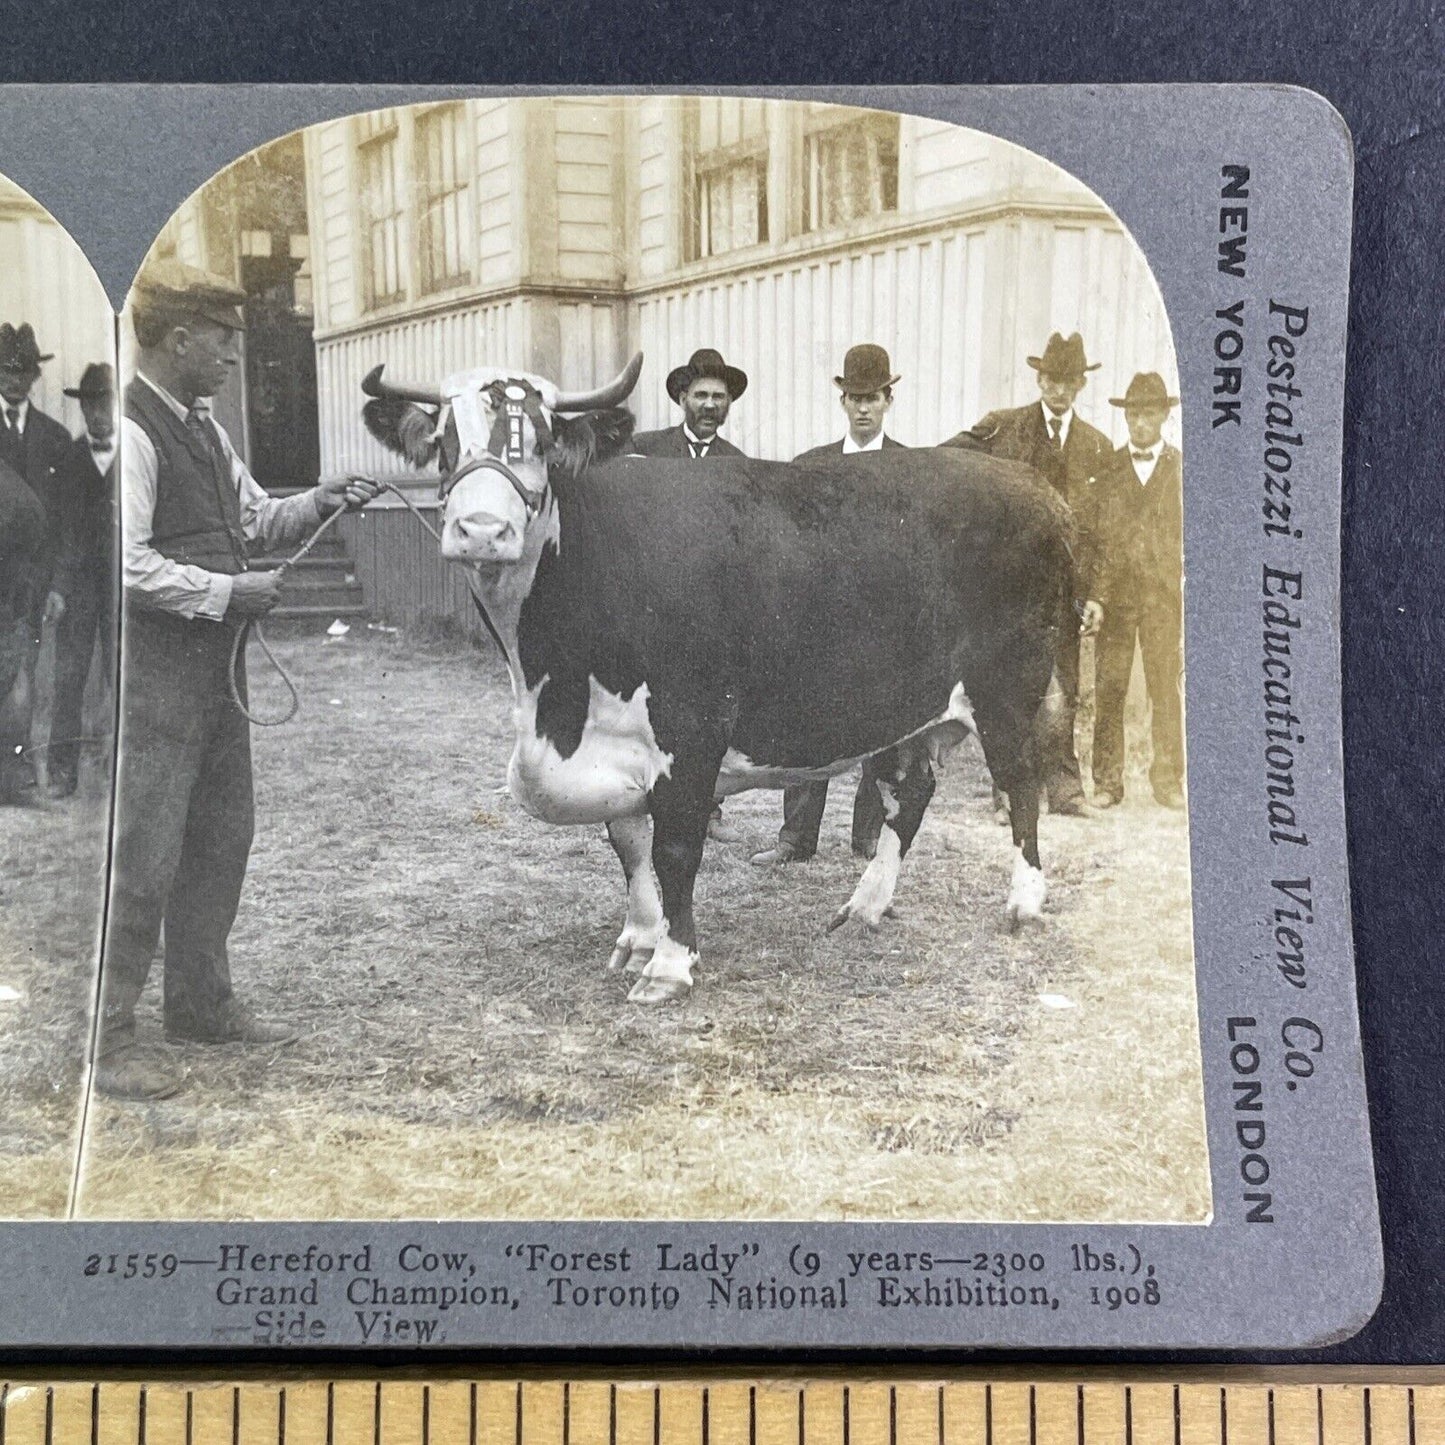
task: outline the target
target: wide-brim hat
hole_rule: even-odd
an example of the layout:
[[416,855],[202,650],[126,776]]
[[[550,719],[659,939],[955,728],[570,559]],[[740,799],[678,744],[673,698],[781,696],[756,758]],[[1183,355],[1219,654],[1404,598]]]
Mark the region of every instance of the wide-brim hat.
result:
[[65,396],[80,399],[99,399],[115,396],[114,370],[109,363],[91,363],[83,371],[78,387],[63,389]]
[[1143,408],[1158,407],[1166,410],[1179,404],[1180,398],[1169,394],[1162,376],[1156,372],[1135,374],[1122,398],[1109,398],[1110,405],[1123,408]]
[[892,387],[900,380],[900,375],[891,373],[891,362],[887,350],[875,344],[863,343],[851,347],[845,355],[842,375],[833,377],[834,382],[844,394],[865,395]]
[[1038,372],[1054,376],[1077,376],[1099,369],[1102,363],[1087,364],[1085,349],[1081,336],[1077,331],[1066,338],[1056,331],[1049,337],[1042,356],[1030,356],[1026,358],[1027,364]]
[[53,353],[41,353],[31,323],[22,323],[18,328],[7,322],[0,326],[0,365],[25,370],[36,368],[42,363],[53,358]]
[[705,377],[721,380],[727,388],[731,400],[735,401],[747,390],[748,376],[740,369],[726,364],[719,352],[708,347],[694,352],[686,365],[675,368],[666,379],[666,390],[673,401],[679,404],[683,392],[696,380]]
[[172,320],[179,326],[189,320],[205,320],[239,332],[246,328],[241,308],[248,298],[245,292],[224,278],[166,256],[148,264],[137,278],[129,302],[150,315]]

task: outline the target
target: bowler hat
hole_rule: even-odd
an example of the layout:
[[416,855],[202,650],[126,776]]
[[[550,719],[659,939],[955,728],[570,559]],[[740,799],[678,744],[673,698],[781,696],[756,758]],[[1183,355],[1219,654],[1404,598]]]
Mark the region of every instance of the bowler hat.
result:
[[147,264],[133,285],[130,303],[151,315],[174,320],[178,326],[189,320],[204,320],[238,331],[246,329],[240,308],[247,299],[246,293],[224,278],[191,266],[170,256]]
[[896,384],[901,376],[892,373],[889,355],[883,347],[869,343],[854,345],[845,354],[843,374],[832,379],[844,394],[864,395],[883,390]]
[[747,388],[748,378],[742,370],[726,364],[718,350],[703,348],[694,352],[686,365],[675,368],[666,378],[666,389],[672,400],[679,404],[683,392],[696,380],[705,377],[723,381],[732,400],[737,400]]
[[1180,399],[1176,396],[1169,395],[1163,378],[1157,372],[1137,373],[1130,382],[1123,398],[1109,398],[1110,405],[1125,408],[1146,408],[1157,407],[1167,409],[1177,405]]
[[113,367],[108,363],[91,363],[84,369],[78,386],[73,388],[63,388],[65,396],[81,399],[100,399],[114,396],[115,392]]
[[1078,376],[1100,368],[1101,363],[1087,364],[1082,336],[1076,331],[1066,339],[1056,331],[1049,337],[1042,357],[1030,356],[1026,358],[1027,364],[1037,371],[1052,376]]
[[18,328],[7,322],[0,326],[0,366],[24,370],[36,368],[43,362],[51,360],[54,354],[41,354],[31,323],[22,323]]

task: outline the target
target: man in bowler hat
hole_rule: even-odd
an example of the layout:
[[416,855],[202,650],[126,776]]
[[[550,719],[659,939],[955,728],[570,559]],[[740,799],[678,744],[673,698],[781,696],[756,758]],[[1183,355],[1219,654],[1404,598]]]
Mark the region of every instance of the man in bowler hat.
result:
[[[833,378],[848,425],[842,439],[810,449],[795,458],[798,463],[829,461],[845,455],[907,449],[885,433],[884,424],[900,375],[892,373],[888,352],[877,344],[866,343],[852,346],[845,355],[842,375]],[[784,789],[784,819],[775,846],[752,856],[752,863],[761,866],[811,859],[816,852],[829,786],[827,779]],[[869,760],[864,761],[854,803],[851,844],[854,854],[872,858],[885,816],[876,776]]]
[[109,363],[87,365],[77,386],[64,391],[80,403],[86,429],[74,440],[56,476],[54,496],[61,526],[61,553],[52,584],[64,601],[56,633],[55,678],[47,762],[49,790],[53,797],[69,797],[77,788],[84,691],[98,637],[104,678],[110,679],[114,673],[115,495],[117,452],[114,369]]
[[695,351],[687,363],[672,370],[665,381],[668,395],[683,411],[683,421],[676,427],[634,435],[630,450],[635,455],[700,460],[722,457],[741,457],[746,454],[718,434],[726,419],[731,406],[745,391],[749,380],[741,369],[727,364],[717,350],[705,348]]
[[[24,479],[46,510],[45,540],[35,563],[34,584],[28,615],[28,633],[22,665],[23,678],[15,702],[17,724],[28,746],[34,702],[35,671],[45,623],[56,624],[63,610],[63,599],[51,584],[61,550],[61,514],[55,497],[56,479],[72,444],[67,429],[33,403],[29,397],[41,374],[42,363],[53,360],[53,354],[41,352],[32,326],[26,322],[17,327],[7,322],[0,326],[0,459]],[[30,755],[24,753],[0,760],[9,782],[0,784],[13,792],[33,789],[37,781]]]
[[1183,808],[1184,753],[1182,723],[1182,459],[1179,450],[1162,439],[1162,429],[1178,398],[1170,395],[1159,373],[1135,374],[1122,398],[1110,398],[1110,404],[1123,409],[1130,441],[1115,452],[1095,483],[1104,544],[1097,591],[1104,615],[1097,643],[1093,770],[1096,805],[1110,807],[1124,798],[1124,707],[1138,641],[1150,705],[1153,756],[1149,777],[1156,802],[1169,809]]
[[[1017,408],[991,412],[970,429],[942,443],[1028,463],[1074,511],[1076,527],[1076,589],[1083,632],[1095,631],[1100,613],[1092,592],[1096,545],[1091,528],[1093,509],[1089,482],[1107,463],[1113,451],[1109,438],[1078,416],[1073,407],[1090,373],[1100,367],[1087,362],[1083,340],[1077,331],[1066,338],[1056,332],[1050,336],[1042,355],[1025,358],[1036,374],[1041,399]],[[1080,629],[1064,628],[1055,653],[1055,687],[1038,714],[1035,729],[1051,813],[1086,817],[1089,812],[1074,743],[1074,727],[1080,679]]]
[[[633,436],[631,455],[699,461],[727,457],[741,458],[746,454],[718,434],[732,405],[747,389],[748,379],[743,370],[727,364],[717,350],[705,347],[694,352],[687,363],[670,371],[665,383],[669,398],[683,410],[683,422],[674,427]],[[741,834],[722,820],[720,805],[714,809],[707,834],[716,841],[730,843],[741,841]]]
[[210,412],[209,401],[237,363],[244,294],[222,279],[167,258],[150,266],[135,285],[130,304],[139,353],[137,374],[125,389],[122,427],[124,654],[114,865],[102,967],[102,1009],[95,1080],[99,1091],[125,1099],[161,1098],[181,1087],[181,1075],[165,1056],[138,1043],[135,1014],[164,923],[164,1024],[168,1039],[206,1044],[280,1044],[296,1037],[288,1026],[261,1019],[234,996],[226,947],[246,873],[254,820],[249,724],[229,694],[230,656],[237,627],[268,612],[279,599],[276,573],[247,570],[252,549],[296,546],[340,506],[362,506],[376,494],[375,483],[339,478],[287,499],[270,498],[257,484]]

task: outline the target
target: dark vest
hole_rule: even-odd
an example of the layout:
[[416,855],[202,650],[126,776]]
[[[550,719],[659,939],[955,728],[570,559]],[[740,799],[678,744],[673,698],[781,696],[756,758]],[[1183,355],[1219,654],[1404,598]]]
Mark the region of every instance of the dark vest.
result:
[[207,441],[196,435],[145,382],[137,378],[125,390],[125,415],[145,432],[155,450],[158,471],[151,546],[168,559],[214,572],[234,575],[246,570],[247,549],[242,528],[238,496],[219,439],[213,433]]

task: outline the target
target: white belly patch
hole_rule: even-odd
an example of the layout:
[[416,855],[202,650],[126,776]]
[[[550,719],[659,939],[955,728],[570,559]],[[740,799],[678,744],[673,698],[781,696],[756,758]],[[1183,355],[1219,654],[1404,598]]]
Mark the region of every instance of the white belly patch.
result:
[[532,815],[551,824],[582,824],[603,822],[646,812],[648,795],[658,778],[668,776],[674,759],[658,747],[647,710],[647,684],[641,684],[627,701],[601,687],[595,678],[589,678],[589,703],[580,743],[571,756],[564,759],[550,740],[536,735],[537,698],[546,681],[521,695],[514,712],[517,738],[507,775],[511,795]]
[[[863,756],[840,759],[812,767],[783,768],[755,762],[740,751],[730,748],[723,758],[716,788],[717,797],[724,797],[751,789],[778,789],[806,782],[821,781],[849,771],[863,760]],[[975,731],[973,712],[961,682],[952,689],[946,710],[923,726],[896,740],[895,745],[919,743],[924,746],[932,763],[939,767],[950,750]]]

